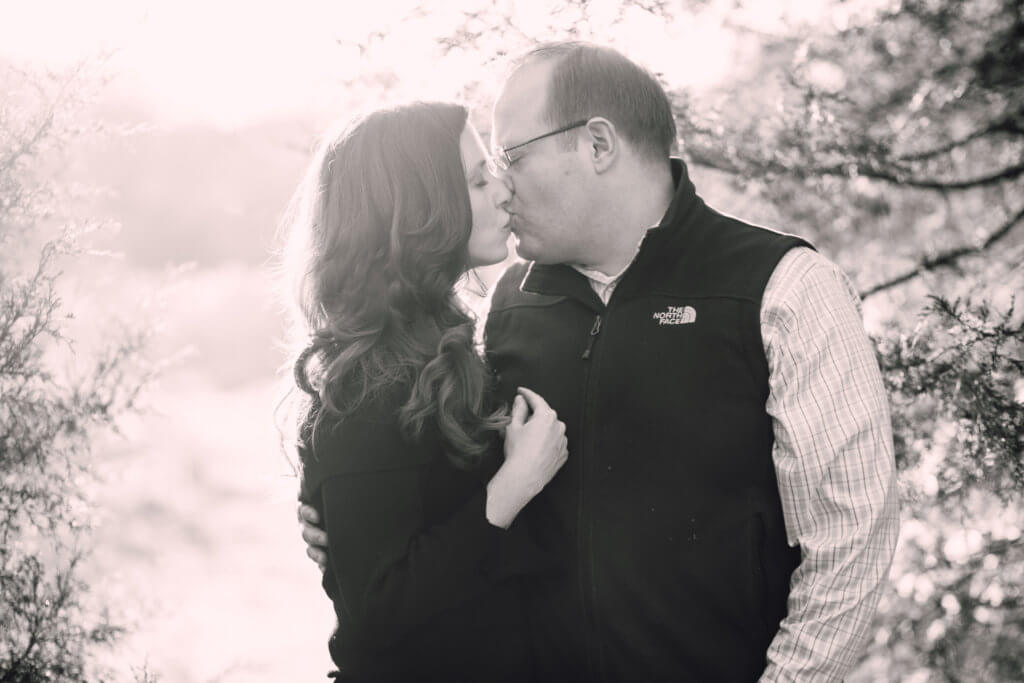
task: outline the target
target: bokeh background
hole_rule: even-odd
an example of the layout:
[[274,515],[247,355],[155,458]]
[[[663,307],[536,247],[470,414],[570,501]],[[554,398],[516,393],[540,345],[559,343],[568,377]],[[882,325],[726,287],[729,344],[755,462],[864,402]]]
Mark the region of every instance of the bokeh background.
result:
[[[0,359],[22,340],[39,354],[0,367],[4,527],[0,680],[302,681],[323,679],[333,615],[300,540],[294,515],[296,483],[272,419],[282,388],[284,317],[274,270],[275,231],[318,136],[331,122],[390,101],[414,98],[465,100],[482,131],[507,57],[542,39],[575,37],[610,44],[657,72],[671,92],[680,122],[681,146],[701,194],[725,213],[807,236],[848,271],[864,295],[865,324],[875,338],[892,396],[905,519],[900,551],[872,641],[853,680],[1022,680],[1021,426],[1021,204],[1024,114],[1021,8],[1011,1],[616,2],[459,0],[440,7],[412,1],[272,3],[101,0],[90,2],[0,2]],[[19,451],[17,426],[62,410],[78,417]],[[32,302],[59,301],[47,322],[73,345],[31,328]],[[54,289],[31,287],[44,243],[60,246],[47,269]],[[57,495],[36,500],[22,483],[46,480]]]

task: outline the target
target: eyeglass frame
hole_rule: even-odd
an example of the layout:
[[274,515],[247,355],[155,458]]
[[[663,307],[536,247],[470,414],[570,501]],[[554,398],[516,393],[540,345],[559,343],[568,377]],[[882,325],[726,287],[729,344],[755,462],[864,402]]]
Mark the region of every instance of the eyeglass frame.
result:
[[518,159],[513,159],[509,156],[509,152],[523,147],[534,142],[581,127],[589,123],[590,117],[567,125],[557,129],[537,136],[525,141],[506,148],[498,147],[494,149],[490,158],[488,166],[492,174],[497,175],[498,172],[507,172]]

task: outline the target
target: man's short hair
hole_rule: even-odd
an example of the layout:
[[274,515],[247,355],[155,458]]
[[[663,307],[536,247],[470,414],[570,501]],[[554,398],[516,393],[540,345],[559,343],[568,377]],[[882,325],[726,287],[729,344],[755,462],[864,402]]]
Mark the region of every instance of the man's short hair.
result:
[[618,133],[640,152],[656,160],[666,160],[673,150],[676,140],[676,128],[669,99],[663,87],[651,73],[612,48],[581,42],[568,41],[542,44],[518,58],[513,67],[537,60],[553,61],[554,66],[547,93],[546,122],[555,127],[590,117],[601,116],[612,122]]

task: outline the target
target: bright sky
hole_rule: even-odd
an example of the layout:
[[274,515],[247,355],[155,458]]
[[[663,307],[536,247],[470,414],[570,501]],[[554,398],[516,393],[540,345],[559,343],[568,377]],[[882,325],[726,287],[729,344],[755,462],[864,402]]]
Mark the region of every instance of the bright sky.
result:
[[[458,0],[416,22],[397,23],[416,0],[304,0],[297,2],[260,3],[237,0],[95,0],[88,2],[69,0],[0,0],[0,56],[58,66],[109,48],[118,50],[111,63],[116,89],[150,108],[155,118],[164,123],[205,123],[231,127],[294,112],[328,112],[339,107],[343,80],[377,69],[392,69],[398,76],[398,94],[410,97],[453,97],[467,78],[486,78],[476,54],[452,57],[440,68],[434,54],[434,37],[452,29],[458,8],[480,4],[480,0]],[[711,3],[711,11],[669,25],[637,10],[607,36],[631,56],[697,91],[720,83],[733,64],[736,36],[721,24],[732,3],[723,0]],[[798,0],[785,3],[754,3],[753,20],[767,26],[782,15],[781,5],[798,18],[810,17],[817,2]],[[525,28],[542,26],[552,2],[507,2]],[[356,44],[374,30],[388,34],[372,53],[362,57]],[[597,17],[614,9],[614,0],[596,0],[590,4]]]
[[57,66],[106,49],[118,50],[111,63],[116,88],[128,90],[152,107],[159,118],[172,121],[201,121],[229,125],[319,105],[339,80],[354,75],[359,68],[358,51],[340,46],[338,40],[357,38],[412,3],[405,0],[376,0],[367,3],[329,2],[264,3],[239,1],[179,0],[172,2],[123,0],[0,2],[0,53]]

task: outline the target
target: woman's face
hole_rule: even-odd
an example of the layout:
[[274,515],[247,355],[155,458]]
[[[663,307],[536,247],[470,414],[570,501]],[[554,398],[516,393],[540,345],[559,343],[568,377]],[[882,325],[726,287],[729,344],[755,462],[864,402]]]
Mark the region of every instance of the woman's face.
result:
[[467,122],[460,139],[460,146],[466,173],[472,213],[472,229],[468,245],[470,267],[499,263],[507,257],[510,231],[509,214],[501,207],[510,197],[509,189],[502,181],[491,175],[487,169],[487,152],[478,133],[471,123]]

